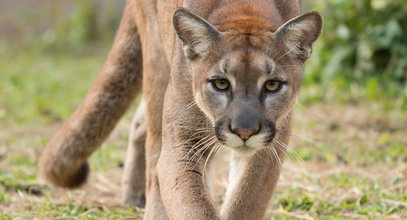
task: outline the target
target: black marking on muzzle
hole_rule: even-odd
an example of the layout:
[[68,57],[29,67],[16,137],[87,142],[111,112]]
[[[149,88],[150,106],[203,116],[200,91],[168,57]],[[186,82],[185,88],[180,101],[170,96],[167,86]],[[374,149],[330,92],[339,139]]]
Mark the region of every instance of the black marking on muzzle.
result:
[[267,129],[266,133],[268,134],[265,138],[265,142],[266,144],[270,144],[274,138],[276,133],[276,127],[274,123],[268,122],[265,125],[265,129]]
[[215,128],[215,135],[219,141],[225,141],[224,136],[223,134],[222,136],[222,128],[223,122],[219,121],[217,123],[216,121]]

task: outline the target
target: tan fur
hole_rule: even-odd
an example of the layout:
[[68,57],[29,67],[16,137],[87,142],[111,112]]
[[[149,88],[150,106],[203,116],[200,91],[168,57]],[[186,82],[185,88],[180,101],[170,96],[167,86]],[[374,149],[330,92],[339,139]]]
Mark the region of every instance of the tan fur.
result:
[[145,203],[145,186],[146,182],[145,178],[146,172],[145,149],[146,133],[145,110],[145,104],[143,100],[139,106],[135,115],[132,122],[132,126],[130,130],[130,134],[127,155],[124,167],[122,179],[122,191],[123,203],[130,206],[144,207]]
[[[312,44],[319,36],[322,23],[320,16],[315,12],[299,16],[299,1],[269,0],[242,1],[222,0],[174,0],[128,0],[124,14],[111,52],[97,80],[80,106],[56,134],[46,147],[40,161],[40,171],[43,177],[54,185],[71,188],[79,186],[85,182],[88,171],[86,160],[101,144],[138,93],[142,90],[144,100],[133,121],[123,179],[123,200],[126,205],[143,206],[146,195],[146,210],[145,219],[262,219],[278,179],[283,155],[290,136],[291,110],[298,94],[303,71],[303,64],[310,54]],[[211,200],[204,172],[210,165],[210,161],[219,149],[227,146],[232,149],[230,182],[223,206],[219,212]],[[285,82],[279,91],[271,93],[263,89],[266,82],[276,78]],[[230,82],[230,88],[225,91],[217,91],[213,84],[213,77],[221,77]]]

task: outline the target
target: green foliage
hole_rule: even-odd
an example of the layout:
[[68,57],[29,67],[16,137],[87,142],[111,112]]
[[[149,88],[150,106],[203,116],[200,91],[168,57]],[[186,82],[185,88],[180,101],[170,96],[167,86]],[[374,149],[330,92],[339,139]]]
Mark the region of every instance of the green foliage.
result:
[[294,209],[299,209],[305,211],[309,211],[312,207],[314,204],[314,203],[309,197],[305,196],[301,198],[289,198],[283,199],[279,201],[284,210],[289,211],[296,210]]
[[95,11],[96,2],[91,0],[76,0],[77,7],[73,14],[69,18],[68,20],[57,27],[57,34],[67,34],[68,39],[72,42],[77,42],[75,43],[82,44],[88,42],[97,38],[97,34],[95,31],[97,16],[96,9]]
[[321,82],[330,85],[329,89],[335,89],[339,91],[347,91],[350,96],[354,87],[363,89],[357,92],[370,100],[376,100],[382,98],[383,94],[396,98],[402,98],[405,104],[407,103],[407,7],[404,0],[362,0],[358,1],[334,0],[332,1],[319,1],[317,6],[324,16],[324,31],[314,49],[314,54],[307,67],[308,71],[305,81],[309,83]]

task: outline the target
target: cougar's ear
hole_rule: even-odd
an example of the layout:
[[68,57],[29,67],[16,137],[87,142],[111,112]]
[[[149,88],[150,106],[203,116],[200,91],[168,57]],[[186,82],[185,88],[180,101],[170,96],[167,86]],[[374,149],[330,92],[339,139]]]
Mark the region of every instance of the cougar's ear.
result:
[[173,23],[176,33],[181,41],[183,42],[185,54],[191,60],[204,56],[205,56],[208,50],[212,43],[220,38],[221,34],[213,25],[209,24],[206,20],[199,16],[183,8],[178,8],[175,12],[173,16]]
[[296,17],[290,20],[278,28],[275,33],[275,37],[281,42],[285,44],[293,54],[303,60],[306,60],[310,55],[312,51],[312,45],[314,41],[318,38],[321,33],[323,21],[321,15],[317,12],[310,12]]

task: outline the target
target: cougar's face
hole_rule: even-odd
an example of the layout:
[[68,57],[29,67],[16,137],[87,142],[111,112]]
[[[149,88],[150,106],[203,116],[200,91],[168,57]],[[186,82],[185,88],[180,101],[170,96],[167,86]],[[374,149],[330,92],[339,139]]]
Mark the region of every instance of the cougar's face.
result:
[[312,44],[320,35],[322,27],[322,17],[316,12],[305,13],[294,18],[281,25],[273,32],[261,25],[253,29],[246,29],[246,24],[237,24],[237,29],[224,29],[222,33],[214,26],[200,16],[181,8],[174,13],[173,22],[175,30],[182,43],[185,56],[189,61],[192,73],[194,95],[196,103],[199,107],[213,123],[215,136],[222,144],[244,154],[249,155],[270,145],[284,122],[284,119],[290,111],[298,92],[303,70],[304,61],[308,58],[312,50]]
[[250,48],[238,48],[223,55],[212,65],[203,61],[195,65],[194,72],[194,91],[196,102],[201,109],[213,123],[215,134],[220,143],[244,155],[250,155],[263,148],[268,147],[279,130],[280,123],[288,123],[284,120],[295,101],[302,75],[302,65],[292,61],[287,57],[281,57],[285,54],[278,50],[268,53]]

